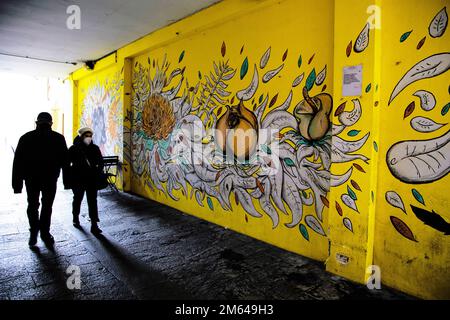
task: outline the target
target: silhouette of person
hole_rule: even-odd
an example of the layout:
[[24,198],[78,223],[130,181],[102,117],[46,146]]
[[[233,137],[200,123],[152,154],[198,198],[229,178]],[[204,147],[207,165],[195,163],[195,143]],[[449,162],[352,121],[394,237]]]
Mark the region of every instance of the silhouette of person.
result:
[[81,228],[79,218],[81,203],[85,193],[87,198],[89,215],[91,222],[91,232],[94,234],[99,234],[103,232],[98,226],[99,219],[97,201],[98,181],[99,173],[103,171],[103,158],[99,147],[93,143],[92,138],[94,131],[90,128],[85,127],[78,130],[79,135],[75,137],[73,145],[69,149],[69,159],[71,174],[72,175],[71,184],[74,196],[72,205],[73,221],[74,228]]
[[[50,114],[46,112],[41,112],[38,116],[36,122],[36,129],[25,134],[20,138],[14,156],[12,175],[12,186],[15,194],[21,193],[24,180],[26,189],[28,206],[27,213],[30,229],[29,246],[36,246],[39,230],[41,238],[46,245],[54,245],[54,239],[50,232],[52,208],[57,188],[57,182],[62,168],[63,170],[63,181],[65,188],[69,190],[67,169],[68,167],[68,151],[64,136],[51,130],[52,118]],[[40,194],[42,205],[40,215],[39,214],[39,208],[40,204],[39,199]]]

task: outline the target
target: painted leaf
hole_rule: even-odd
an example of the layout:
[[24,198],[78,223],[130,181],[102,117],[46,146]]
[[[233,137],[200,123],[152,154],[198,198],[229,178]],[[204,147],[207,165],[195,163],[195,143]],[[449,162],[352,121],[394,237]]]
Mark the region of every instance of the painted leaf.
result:
[[353,228],[351,220],[349,218],[346,217],[343,219],[343,223],[346,228],[352,232],[353,232]]
[[406,183],[427,183],[438,180],[446,175],[450,170],[450,157],[445,156],[450,154],[450,131],[445,132],[447,133],[435,138],[426,140],[411,140],[401,141],[391,146],[387,153],[386,158],[387,165],[394,177]]
[[425,43],[426,37],[426,36],[422,38],[417,45],[416,49],[419,50],[420,50],[424,43]]
[[346,51],[346,56],[349,57],[352,51],[352,42],[351,40],[347,46]]
[[212,201],[210,197],[207,197],[207,202],[209,207],[213,212],[214,210],[214,209]]
[[284,158],[283,160],[287,166],[295,166],[295,164],[292,159],[288,158]]
[[415,103],[414,101],[410,103],[407,107],[404,112],[404,119],[408,117],[408,116],[412,114],[415,109]]
[[263,94],[261,94],[258,100],[258,101],[260,104],[263,100]]
[[418,90],[412,95],[419,97],[421,102],[421,108],[426,111],[430,111],[431,110],[435,107],[436,103],[436,100],[433,94],[432,93],[425,90]]
[[178,59],[179,63],[183,60],[185,53],[185,51],[183,50],[179,57],[179,61]]
[[442,108],[441,113],[441,115],[444,116],[447,114],[450,109],[450,103],[448,103]]
[[263,78],[262,79],[263,83],[267,83],[268,82],[280,72],[284,66],[284,64],[282,64],[282,65],[275,69],[271,70],[264,74]]
[[270,108],[271,107],[276,103],[278,96],[278,92],[271,100],[268,107]]
[[405,32],[405,33],[401,35],[400,40],[400,42],[404,42],[409,36],[411,34],[412,30],[411,31]]
[[261,148],[265,153],[270,155],[271,153],[272,155],[272,152],[270,148],[271,147],[266,146],[268,145],[263,144],[262,143]]
[[302,63],[302,56],[300,53],[297,64],[299,68],[301,67]]
[[344,125],[347,126],[351,126],[355,124],[360,118],[362,114],[362,108],[359,99],[352,99],[352,102],[354,106],[353,110],[349,111],[343,111],[338,117],[339,121]]
[[357,197],[354,191],[348,186],[347,187],[347,191],[349,195],[352,199],[356,201],[357,199]]
[[304,238],[308,241],[309,241],[309,236],[308,232],[306,228],[303,224],[300,224],[299,227],[300,232]]
[[315,82],[316,76],[315,68],[313,68],[313,69],[308,76],[306,82],[306,87],[309,92],[313,86]]
[[307,215],[305,218],[305,222],[307,226],[317,233],[323,236],[327,236],[326,235],[321,225],[317,219],[313,216],[311,215]]
[[198,71],[198,76],[200,80],[202,79],[202,75],[200,71]]
[[288,50],[287,48],[282,57],[282,61],[283,63],[286,59],[288,54]]
[[269,60],[271,51],[271,47],[269,47],[263,55],[260,60],[260,68],[263,69],[267,64]]
[[327,67],[325,64],[325,66],[318,74],[315,80],[316,85],[319,86],[323,83],[326,77],[326,71]]
[[343,215],[343,211],[339,203],[336,201],[335,204],[336,209],[339,215],[341,216]]
[[224,57],[226,53],[226,46],[225,42],[223,42],[221,48],[221,53],[222,57]]
[[357,170],[362,172],[365,173],[365,171],[359,164],[355,163],[353,163],[353,165]]
[[295,87],[299,85],[302,81],[304,77],[304,73],[300,74],[297,78],[296,77],[292,84],[292,87]]
[[308,61],[308,65],[311,64],[311,63],[315,56],[315,52],[310,58]]
[[367,47],[369,43],[369,34],[370,26],[367,22],[363,29],[358,36],[356,40],[353,48],[356,53],[359,53],[364,51]]
[[387,191],[385,195],[385,198],[388,203],[394,207],[401,209],[405,214],[406,212],[406,210],[402,199],[398,194],[397,192],[393,191]]
[[242,80],[245,76],[247,74],[248,68],[248,58],[246,57],[243,62],[241,66],[240,73],[240,79]]
[[352,185],[356,190],[361,191],[361,189],[359,185],[356,181],[352,180],[350,180],[350,181]]
[[344,204],[348,207],[352,209],[357,212],[359,212],[354,199],[352,199],[350,195],[346,194],[342,194],[344,195],[341,195],[341,199]]
[[349,136],[353,137],[359,134],[360,130],[357,130],[353,129],[355,130],[351,130],[346,134]]
[[326,84],[322,87],[321,92],[324,92],[326,90],[327,86]]
[[324,205],[325,206],[328,208],[329,208],[329,202],[327,198],[325,196],[321,195],[320,194],[320,198],[322,202]]
[[412,191],[412,193],[415,199],[423,205],[425,205],[425,203],[423,197],[418,190],[413,188]]
[[390,216],[390,220],[392,224],[398,233],[399,233],[404,237],[412,241],[413,241],[417,242],[411,230],[406,224],[405,222],[394,216]]
[[339,108],[336,108],[334,115],[337,116],[339,116],[345,109],[346,101],[342,103],[337,107]]
[[244,45],[243,45],[240,50],[240,54],[242,54],[244,49]]
[[376,141],[373,141],[373,146],[375,151],[378,152],[378,145]]
[[368,93],[371,89],[371,83],[369,83],[365,89],[365,92]]
[[419,117],[414,117],[410,122],[411,127],[415,130],[419,132],[425,132],[423,133],[429,132],[433,132],[439,129],[445,125],[443,124],[437,123],[435,122],[431,119],[425,117],[417,116]]
[[401,79],[397,84],[393,90],[390,97],[388,104],[389,105],[399,93],[411,84],[422,79],[431,78],[439,75],[447,71],[450,67],[450,52],[445,52],[443,53],[435,54],[428,57],[415,64]]
[[446,29],[448,22],[448,16],[446,11],[446,7],[443,8],[443,9],[438,12],[431,22],[429,26],[429,33],[432,38],[441,37],[444,33]]
[[236,97],[240,100],[247,101],[251,99],[257,91],[259,82],[259,77],[257,67],[255,63],[254,68],[254,72],[253,77],[250,83],[246,89],[241,90],[236,93]]

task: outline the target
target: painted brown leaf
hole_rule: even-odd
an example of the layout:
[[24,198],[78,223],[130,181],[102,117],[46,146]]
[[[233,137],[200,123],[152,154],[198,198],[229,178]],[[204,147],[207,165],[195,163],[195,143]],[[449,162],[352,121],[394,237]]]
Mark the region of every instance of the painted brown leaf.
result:
[[374,106],[377,107],[379,103],[379,101],[375,101]]
[[221,53],[222,57],[224,57],[226,53],[226,46],[225,42],[223,42],[221,48]]
[[404,115],[404,119],[408,117],[408,116],[412,114],[415,108],[415,103],[414,101],[410,103],[405,110]]
[[325,207],[326,206],[328,209],[329,207],[329,202],[327,198],[322,195],[320,195],[321,200]]
[[396,63],[395,61],[395,65],[397,65],[401,64],[401,61],[397,61]]
[[326,90],[327,86],[326,84],[322,87],[321,92],[324,92]]
[[186,66],[184,66],[181,71],[182,76],[183,75],[185,71]]
[[245,216],[245,220],[248,224],[248,218],[246,214]]
[[282,58],[283,63],[286,59],[288,54],[288,50],[287,48],[282,57]]
[[278,92],[271,100],[269,104],[269,108],[273,106],[276,102],[278,97]]
[[358,164],[354,163],[353,166],[358,170],[361,172],[365,173],[365,170]]
[[189,89],[189,93],[190,92],[194,91],[195,88],[191,86]]
[[346,49],[346,56],[349,57],[352,51],[352,41],[350,41]]
[[336,200],[335,205],[336,209],[339,215],[341,216],[343,215],[343,211],[341,207],[337,201]]
[[233,104],[234,102],[234,95],[231,99],[231,102],[229,103]]
[[338,116],[344,111],[346,103],[346,101],[342,103],[341,103],[335,111],[334,115],[337,116]]
[[259,190],[263,193],[264,193],[264,189],[265,190],[262,184],[259,180],[260,179],[256,179],[256,184]]
[[155,68],[155,60],[154,58],[152,62],[153,68]]
[[218,112],[217,110],[217,115],[220,115],[222,111],[222,107],[223,106],[219,107]]
[[217,173],[215,177],[216,182],[219,178],[221,174],[221,171],[217,172]]
[[244,45],[243,45],[240,50],[240,53],[241,55],[244,49]]
[[315,52],[310,58],[308,61],[308,64],[310,64],[315,56]]
[[426,36],[422,38],[417,45],[417,50],[421,49],[421,48],[423,45],[426,39]]
[[361,191],[361,189],[357,182],[353,180],[350,181],[352,185],[356,190]]
[[397,232],[398,232],[403,236],[408,239],[412,241],[417,242],[417,241],[414,236],[414,235],[411,230],[406,224],[405,222],[404,222],[400,219],[394,216],[390,216],[391,223],[392,223]]
[[156,151],[155,156],[156,163],[159,167],[160,163],[160,157],[158,152],[157,153]]

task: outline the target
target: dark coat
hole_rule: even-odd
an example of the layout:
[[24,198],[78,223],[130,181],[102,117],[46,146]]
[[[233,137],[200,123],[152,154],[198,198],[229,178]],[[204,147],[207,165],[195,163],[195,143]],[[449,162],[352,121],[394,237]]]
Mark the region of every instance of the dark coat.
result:
[[56,132],[52,131],[50,126],[46,127],[40,127],[23,135],[19,140],[14,156],[12,179],[12,186],[15,193],[21,193],[23,186],[23,181],[37,182],[42,183],[55,183],[59,177],[61,169],[63,169],[63,180],[65,187],[68,181],[68,151],[64,136]]
[[69,158],[71,177],[70,182],[72,188],[80,187],[85,188],[92,187],[96,187],[96,185],[99,173],[103,171],[103,160],[101,152],[98,146],[93,143],[86,145],[78,135],[74,140],[74,144],[69,149]]

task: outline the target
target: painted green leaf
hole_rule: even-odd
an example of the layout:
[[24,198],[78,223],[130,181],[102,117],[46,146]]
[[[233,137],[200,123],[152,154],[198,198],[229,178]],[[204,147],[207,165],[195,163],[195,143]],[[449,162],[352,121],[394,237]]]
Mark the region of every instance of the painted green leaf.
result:
[[378,90],[378,83],[375,88],[375,92],[379,91]]
[[406,32],[405,33],[401,35],[400,40],[400,42],[404,42],[409,36],[413,30]]
[[367,93],[370,91],[371,87],[371,83],[369,83],[366,88],[365,91]]
[[285,158],[283,159],[286,165],[290,166],[294,166],[295,165],[293,161],[294,160],[292,160],[289,158]]
[[303,224],[300,224],[299,227],[300,232],[304,238],[308,241],[309,241],[309,236],[308,232],[306,228]]
[[353,137],[359,134],[360,130],[352,130],[348,132],[347,135]]
[[378,146],[376,142],[374,140],[373,145],[374,149],[377,153],[378,151]]
[[213,211],[214,210],[212,201],[210,197],[207,197],[207,201],[209,208]]
[[242,80],[245,76],[247,74],[248,68],[248,58],[246,57],[243,62],[240,70],[240,79]]
[[185,51],[183,50],[179,57],[179,63],[183,60],[185,53]]
[[441,113],[443,116],[447,114],[450,109],[450,103],[448,103],[442,108]]
[[374,201],[374,193],[375,192],[371,191],[371,196],[372,204]]
[[347,185],[347,190],[349,195],[352,199],[356,201],[357,199],[357,197],[354,191],[348,186]]
[[302,195],[304,198],[308,198],[308,194],[303,190],[302,191]]
[[422,204],[425,205],[424,200],[422,196],[419,191],[413,188],[412,191],[412,193],[416,200]]
[[300,53],[298,61],[298,67],[300,68],[302,64],[302,57]]
[[269,148],[267,145],[261,145],[261,149],[266,153],[268,154],[272,154],[272,150],[271,152],[270,146]]
[[310,91],[314,84],[316,79],[316,75],[315,68],[313,68],[313,69],[309,75],[306,81],[306,87],[308,91]]
[[263,94],[261,94],[261,96],[259,98],[259,103],[261,103],[263,99]]

